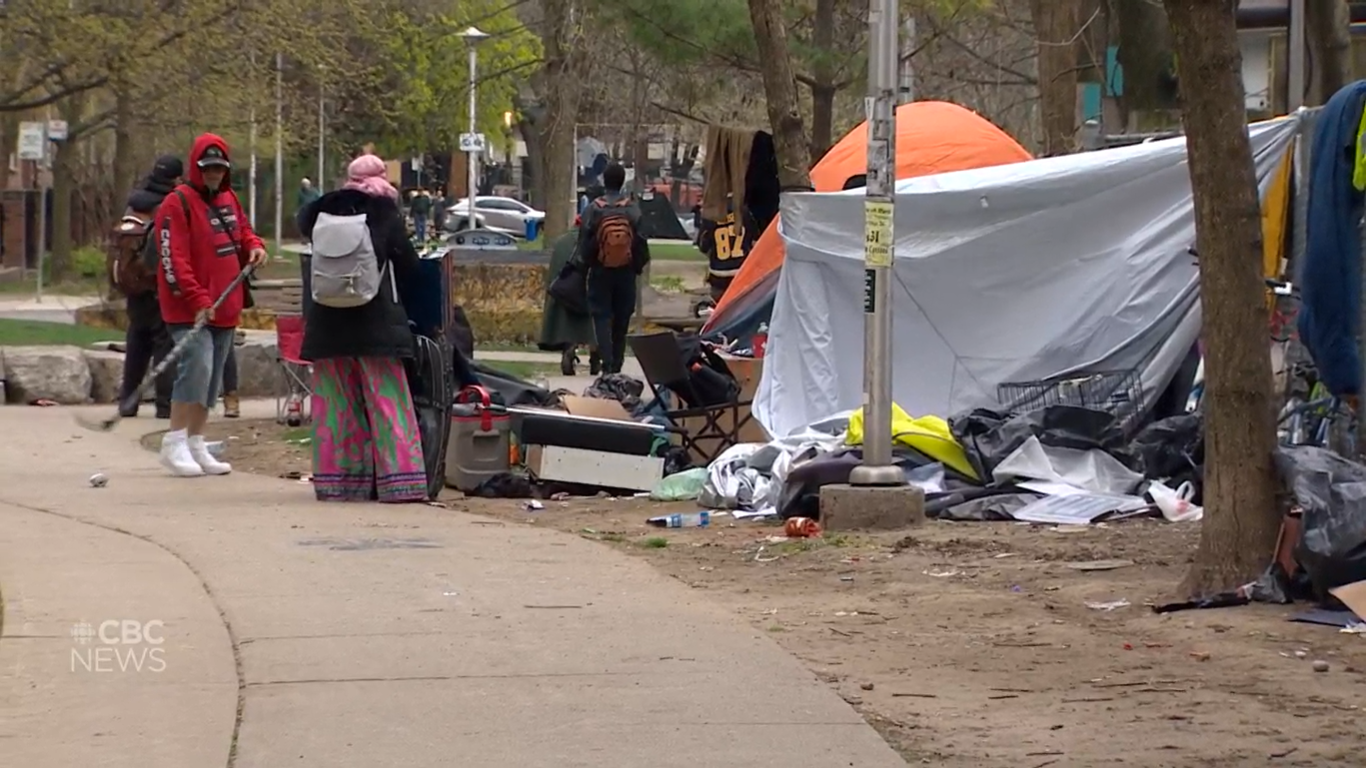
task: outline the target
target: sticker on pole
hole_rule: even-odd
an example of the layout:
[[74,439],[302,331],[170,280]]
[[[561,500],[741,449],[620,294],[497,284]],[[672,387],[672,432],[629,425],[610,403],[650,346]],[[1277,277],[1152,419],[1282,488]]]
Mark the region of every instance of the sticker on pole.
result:
[[892,263],[893,205],[888,202],[870,200],[865,203],[865,265],[872,267],[890,267]]
[[41,122],[22,122],[20,126],[17,155],[19,160],[34,161],[42,161],[46,155],[46,125]]

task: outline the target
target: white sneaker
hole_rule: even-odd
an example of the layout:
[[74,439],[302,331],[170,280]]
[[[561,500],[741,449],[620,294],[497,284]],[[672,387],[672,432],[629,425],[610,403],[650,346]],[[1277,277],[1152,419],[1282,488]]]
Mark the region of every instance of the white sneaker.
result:
[[187,445],[189,453],[196,465],[201,468],[203,474],[214,475],[225,475],[232,471],[231,465],[225,462],[221,462],[212,456],[207,447],[205,439],[202,435],[188,437]]
[[163,437],[159,458],[162,465],[166,467],[173,475],[180,477],[196,477],[203,476],[205,472],[192,456],[187,439],[187,434],[185,430],[168,431]]

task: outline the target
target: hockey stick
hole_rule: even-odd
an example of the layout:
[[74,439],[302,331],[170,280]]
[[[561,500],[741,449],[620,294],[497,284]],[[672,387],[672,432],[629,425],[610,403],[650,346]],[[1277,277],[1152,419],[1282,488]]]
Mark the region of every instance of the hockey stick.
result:
[[157,378],[174,364],[207,323],[212,316],[249,275],[254,267],[249,264],[238,274],[202,317],[196,320],[192,328],[172,348],[161,362],[157,364],[136,391],[118,404],[115,414],[108,419],[98,420],[78,414],[75,418],[78,424],[90,430],[108,432],[122,420],[122,412],[126,409],[131,410],[133,406],[139,404],[149,387],[153,386]]

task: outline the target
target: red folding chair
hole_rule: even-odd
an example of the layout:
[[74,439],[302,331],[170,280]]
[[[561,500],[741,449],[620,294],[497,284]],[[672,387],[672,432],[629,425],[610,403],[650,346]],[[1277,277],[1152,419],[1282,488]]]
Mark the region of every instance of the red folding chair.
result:
[[310,420],[312,393],[310,383],[312,375],[311,363],[302,357],[304,322],[302,315],[281,315],[276,317],[277,351],[276,361],[283,373],[286,386],[283,395],[277,390],[276,399],[277,423],[285,423],[291,426],[298,426]]

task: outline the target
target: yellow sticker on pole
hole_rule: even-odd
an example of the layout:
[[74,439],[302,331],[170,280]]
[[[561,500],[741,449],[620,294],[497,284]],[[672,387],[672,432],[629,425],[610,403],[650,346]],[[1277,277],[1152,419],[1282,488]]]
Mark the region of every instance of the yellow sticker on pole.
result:
[[893,217],[893,205],[888,202],[870,200],[865,202],[865,265],[872,267],[890,267],[892,263]]

